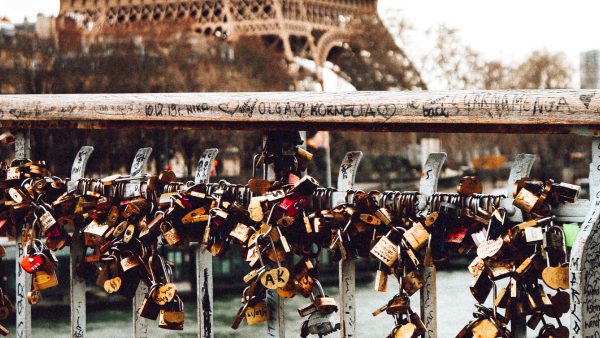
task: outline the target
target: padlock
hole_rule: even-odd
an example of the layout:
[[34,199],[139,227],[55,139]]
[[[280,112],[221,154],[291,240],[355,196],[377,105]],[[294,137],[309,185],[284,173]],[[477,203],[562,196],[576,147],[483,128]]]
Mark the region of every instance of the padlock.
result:
[[415,325],[416,329],[416,330],[413,334],[415,338],[422,335],[426,333],[427,329],[424,323],[418,314],[413,311],[413,310],[409,308],[410,316],[409,314],[410,320],[410,322]]
[[424,284],[424,281],[422,277],[418,272],[414,271],[409,271],[411,272],[406,273],[402,280],[402,289],[410,296],[412,295],[422,288]]
[[294,224],[296,219],[293,217],[284,215],[279,219],[278,219],[276,223],[278,227],[287,228]]
[[426,228],[419,222],[413,222],[412,226],[403,234],[404,239],[408,242],[413,250],[420,250],[423,246],[427,244],[430,236]]
[[486,271],[484,270],[477,276],[473,277],[472,281],[470,285],[470,290],[473,296],[477,301],[479,303],[484,303],[486,299],[492,290],[493,286],[493,282],[489,277]]
[[474,176],[466,176],[461,178],[458,184],[457,189],[459,195],[464,196],[471,196],[475,194],[480,194],[483,192],[483,188],[482,184],[480,180]]
[[276,289],[276,291],[279,296],[279,297],[288,299],[294,297],[296,293],[296,288],[294,280],[290,278],[286,284],[282,287]]
[[155,284],[150,287],[148,292],[145,296],[140,307],[137,311],[138,316],[152,320],[156,320],[158,318],[160,311],[160,306],[153,300],[151,296],[155,290],[158,286],[158,284]]
[[385,312],[390,315],[396,315],[406,313],[410,310],[410,299],[407,294],[400,294],[395,296],[394,296],[385,309]]
[[58,285],[58,280],[55,271],[48,272],[42,269],[39,269],[33,273],[33,278],[32,282],[35,291],[39,291],[47,289]]
[[180,296],[176,296],[171,302],[167,303],[164,307],[160,309],[159,316],[159,322],[158,326],[161,328],[171,330],[183,330],[184,322],[184,314],[183,303],[179,297]]
[[107,223],[99,224],[96,220],[92,220],[83,230],[85,246],[91,247],[96,246],[102,244],[104,235],[106,234],[109,229],[109,225]]
[[208,215],[205,208],[204,207],[200,207],[200,208],[193,209],[193,210],[184,215],[181,219],[181,223],[184,224],[188,224],[204,222],[208,221]]
[[553,308],[557,315],[561,315],[566,313],[569,311],[570,307],[570,296],[568,292],[558,290],[556,294],[552,295],[550,298]]
[[307,167],[309,162],[312,161],[313,155],[313,154],[309,152],[301,146],[297,146],[296,148],[297,152],[296,154],[296,158],[298,162],[298,166],[300,171],[306,170]]
[[251,303],[247,307],[244,313],[246,320],[248,325],[255,325],[267,321],[269,318],[269,308],[267,303],[263,300],[259,301],[255,301]]
[[33,254],[34,255],[27,255],[22,258],[20,262],[20,265],[23,270],[28,273],[33,273],[39,269],[43,264],[44,262],[42,256]]
[[361,222],[365,223],[371,226],[377,226],[381,224],[383,222],[377,216],[365,213],[359,215]]
[[565,183],[564,182],[559,184],[552,184],[552,191],[551,189],[552,194],[556,196],[556,199],[560,202],[564,202],[573,203],[577,202],[581,188],[581,187],[576,185]]
[[340,329],[339,316],[334,313],[322,313],[317,311],[310,315],[307,321],[308,333],[321,336],[323,335],[327,335],[336,331]]
[[38,303],[40,298],[40,295],[39,291],[35,290],[33,290],[27,293],[27,300],[29,304],[34,305]]
[[497,338],[500,332],[497,326],[490,318],[484,318],[477,321],[473,326],[471,330],[473,337],[484,338]]
[[386,292],[387,290],[388,275],[387,272],[383,271],[381,265],[380,268],[376,271],[374,287],[375,291],[382,292]]
[[304,196],[311,196],[318,187],[319,185],[318,181],[309,175],[306,175],[297,181],[289,192],[291,194],[298,194]]
[[[547,286],[555,290],[560,289],[565,290],[569,288],[569,265],[567,261],[566,246],[564,233],[560,227],[552,225],[546,231],[546,235],[544,239],[547,266],[542,270],[542,279]],[[562,258],[563,261],[557,265],[551,263],[551,255]]]
[[164,238],[168,244],[170,246],[174,246],[178,245],[181,241],[181,238],[177,230],[173,226],[170,222],[166,221],[161,224],[160,229],[162,233]]
[[540,197],[535,194],[527,189],[522,187],[517,193],[514,198],[513,204],[520,209],[530,214],[539,202]]
[[56,220],[50,212],[45,208],[41,206],[40,206],[36,209],[35,213],[43,233],[45,234],[51,230],[57,223]]
[[508,276],[512,273],[514,268],[514,264],[510,261],[506,262],[500,261],[489,261],[486,265],[490,272],[490,278],[495,281],[504,278]]
[[229,234],[229,236],[233,239],[239,244],[243,244],[247,242],[250,236],[254,231],[251,227],[243,223],[239,222],[234,226],[234,227]]
[[318,294],[317,295],[311,294],[311,298],[317,310],[322,313],[330,313],[338,311],[338,307],[336,302],[334,298],[326,296],[320,282],[316,279],[315,281],[316,290]]
[[135,234],[136,228],[134,224],[129,224],[126,229],[123,235],[123,242],[128,243],[131,241]]
[[389,226],[392,222],[393,219],[391,214],[387,208],[380,208],[375,212],[375,216],[380,219],[380,221]]
[[261,283],[265,288],[273,290],[284,286],[288,281],[290,277],[290,274],[288,269],[282,266],[274,269],[270,269],[263,273],[260,279]]
[[388,337],[397,338],[414,338],[418,337],[416,325],[410,322],[406,323],[404,323],[397,326],[393,329],[391,333]]
[[391,229],[386,235],[382,236],[372,248],[371,247],[370,253],[378,259],[384,264],[389,267],[392,267],[398,258],[399,257],[398,250],[399,252],[398,245],[393,242],[389,237],[393,234]]
[[303,211],[306,207],[308,203],[308,197],[304,195],[297,193],[293,193],[291,194],[287,194],[277,206],[284,211],[285,216],[290,217],[294,217]]
[[129,251],[125,252],[124,252],[120,261],[121,269],[123,272],[127,272],[133,269],[135,269],[141,266],[142,266],[142,262],[138,256]]

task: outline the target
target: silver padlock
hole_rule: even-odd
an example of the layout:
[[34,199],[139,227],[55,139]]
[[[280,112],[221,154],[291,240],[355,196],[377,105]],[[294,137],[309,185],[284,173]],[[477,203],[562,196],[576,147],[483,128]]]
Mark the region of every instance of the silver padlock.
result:
[[340,324],[336,312],[326,314],[319,312],[314,312],[309,316],[308,321],[308,333],[321,336],[330,334],[340,329]]

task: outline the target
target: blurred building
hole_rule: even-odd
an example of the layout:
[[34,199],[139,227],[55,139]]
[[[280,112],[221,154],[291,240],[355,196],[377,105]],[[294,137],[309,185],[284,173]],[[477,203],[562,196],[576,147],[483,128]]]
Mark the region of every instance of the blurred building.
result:
[[581,89],[591,89],[600,88],[600,50],[592,50],[581,53],[580,58],[580,73]]

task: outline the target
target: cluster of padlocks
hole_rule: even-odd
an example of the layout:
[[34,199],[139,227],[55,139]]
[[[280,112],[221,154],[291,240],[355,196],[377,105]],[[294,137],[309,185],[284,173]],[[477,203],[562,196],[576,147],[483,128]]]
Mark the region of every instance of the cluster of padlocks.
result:
[[[569,334],[558,318],[569,309],[567,256],[563,233],[550,215],[552,207],[578,199],[579,187],[563,183],[523,179],[516,183],[514,204],[523,214],[523,222],[510,221],[501,202],[505,196],[483,195],[481,183],[474,177],[461,178],[457,193],[422,195],[417,192],[338,190],[331,188],[321,188],[315,179],[302,173],[313,156],[300,146],[302,142],[297,133],[270,133],[262,150],[254,159],[254,168],[265,168],[263,178],[253,177],[246,186],[225,182],[209,183],[199,176],[195,182],[179,183],[173,172],[164,171],[157,175],[118,175],[97,179],[62,179],[51,175],[44,162],[17,159],[0,170],[2,203],[2,232],[13,237],[20,231],[26,253],[19,265],[34,278],[27,299],[34,305],[38,300],[40,291],[57,285],[55,252],[77,240],[82,241],[88,250],[77,266],[77,274],[93,280],[107,292],[133,298],[140,282],[149,286],[138,316],[159,321],[160,328],[182,330],[184,319],[183,305],[174,283],[171,264],[157,252],[161,244],[186,250],[192,242],[201,244],[214,256],[221,256],[232,246],[238,246],[250,268],[242,295],[242,303],[231,325],[235,330],[244,319],[250,326],[266,321],[270,316],[265,294],[271,289],[284,299],[300,294],[310,300],[297,311],[304,319],[300,335],[326,335],[339,329],[337,301],[325,294],[318,278],[318,258],[322,249],[330,249],[334,258],[340,260],[375,257],[379,264],[375,279],[375,290],[386,291],[389,275],[397,279],[400,287],[397,294],[372,315],[386,313],[393,317],[394,325],[389,337],[417,337],[425,332],[426,326],[410,305],[410,297],[424,286],[422,269],[448,259],[448,253],[455,250],[461,254],[476,251],[478,256],[468,268],[474,275],[471,290],[478,304],[474,319],[459,333],[458,337],[511,337],[507,324],[513,319],[531,316],[528,324],[533,330],[542,322],[539,337],[562,337]],[[212,160],[199,162],[199,172],[209,172]],[[493,289],[494,294],[493,309],[482,306]],[[539,279],[557,292],[548,296]],[[496,286],[503,279],[509,283],[496,293]],[[545,317],[556,318],[557,325],[549,324]],[[497,308],[505,309],[504,316],[498,313]]]

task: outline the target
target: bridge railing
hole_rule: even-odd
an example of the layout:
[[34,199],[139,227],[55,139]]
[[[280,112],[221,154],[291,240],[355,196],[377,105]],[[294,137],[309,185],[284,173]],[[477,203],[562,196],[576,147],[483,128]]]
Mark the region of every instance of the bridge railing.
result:
[[[600,111],[600,90],[510,90],[506,91],[389,92],[316,93],[308,92],[244,93],[126,94],[24,95],[0,95],[0,126],[18,130],[15,148],[17,157],[30,158],[29,130],[37,128],[90,129],[131,128],[172,129],[250,129],[403,131],[508,133],[569,133],[590,136],[592,140],[592,161],[590,165],[590,200],[557,209],[553,212],[561,220],[583,223],[572,250],[570,266],[571,300],[570,323],[571,337],[583,337],[599,330],[598,314],[591,311],[600,305],[599,277],[600,267],[595,260],[600,256]],[[209,302],[198,301],[198,337],[213,337],[212,322],[212,262],[210,256],[199,247],[197,254],[198,292],[206,292]],[[354,282],[354,266],[352,261],[341,261],[340,266],[341,337],[356,337],[356,327],[362,319],[355,316]],[[72,337],[86,337],[85,286],[74,274],[74,264],[82,253],[81,247],[71,247],[72,264],[70,289]],[[31,285],[31,275],[21,272],[17,258],[16,337],[31,337],[31,308],[25,296]],[[428,327],[426,337],[437,337],[436,310],[435,267],[428,267],[425,273],[426,283],[422,291],[421,314]],[[431,154],[423,170],[420,192],[425,195],[435,193],[438,174],[446,154]],[[268,337],[285,337],[283,300],[274,295],[270,301],[274,315],[268,325]],[[345,168],[354,168],[339,176],[337,189],[344,190],[352,187],[359,155],[345,158]],[[509,183],[529,173],[534,157],[521,154],[515,161],[509,179]],[[136,317],[134,309],[133,337],[147,337],[146,319]],[[515,337],[525,337],[525,323],[517,323],[512,325]],[[17,237],[17,255],[22,258],[25,249]],[[72,178],[83,177],[85,165],[83,161],[81,172],[72,171]],[[145,162],[138,168],[134,162],[132,173],[140,174]],[[142,300],[141,287],[134,301],[134,306]],[[203,159],[214,158],[215,150],[204,154]],[[208,175],[200,173],[196,181],[206,180]]]

